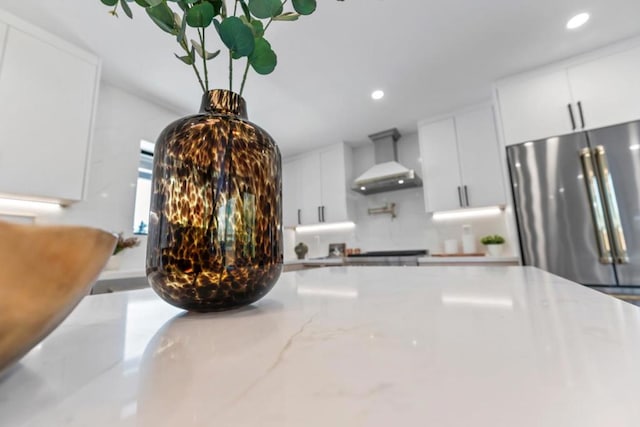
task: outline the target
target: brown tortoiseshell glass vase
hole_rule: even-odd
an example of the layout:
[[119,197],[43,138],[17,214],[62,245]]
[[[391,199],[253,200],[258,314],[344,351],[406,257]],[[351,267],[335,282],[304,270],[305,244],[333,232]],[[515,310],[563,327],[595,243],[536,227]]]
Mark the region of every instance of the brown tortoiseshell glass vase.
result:
[[223,90],[212,90],[203,95],[200,113],[177,120],[163,130],[155,147],[146,270],[150,285],[164,300],[183,309],[202,312],[227,310],[253,303],[269,292],[279,277],[282,267],[281,190],[281,156],[278,148],[268,133],[248,120],[245,101],[238,94]]

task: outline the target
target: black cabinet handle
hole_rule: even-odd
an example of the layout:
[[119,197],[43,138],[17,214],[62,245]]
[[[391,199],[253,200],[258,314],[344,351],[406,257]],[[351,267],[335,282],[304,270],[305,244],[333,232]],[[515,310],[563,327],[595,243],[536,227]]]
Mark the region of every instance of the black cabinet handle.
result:
[[323,206],[321,207],[322,217],[322,222],[326,222],[325,215],[325,206]]
[[572,106],[573,105],[569,104],[567,106],[568,108],[572,126],[573,131],[574,130],[576,130],[576,124]]
[[301,209],[298,209],[297,215],[298,217],[298,225],[301,225]]
[[461,187],[459,186],[458,185],[457,190],[458,190],[459,202],[460,207],[464,207],[463,203]]
[[321,210],[321,206],[318,206],[318,222],[322,222]]
[[464,190],[466,206],[469,207],[470,203],[469,202],[468,189],[466,185],[464,185]]
[[579,116],[581,121],[582,128],[583,130],[586,126],[581,101],[578,101],[577,104],[579,112]]

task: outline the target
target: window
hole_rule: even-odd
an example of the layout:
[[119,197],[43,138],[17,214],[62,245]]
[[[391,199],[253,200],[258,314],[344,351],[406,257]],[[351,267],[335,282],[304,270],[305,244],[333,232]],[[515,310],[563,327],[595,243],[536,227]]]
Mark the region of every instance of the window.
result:
[[137,187],[136,194],[133,227],[134,234],[148,234],[148,225],[151,194],[151,181],[153,166],[153,156],[154,144],[143,139],[140,143],[140,159],[138,169]]

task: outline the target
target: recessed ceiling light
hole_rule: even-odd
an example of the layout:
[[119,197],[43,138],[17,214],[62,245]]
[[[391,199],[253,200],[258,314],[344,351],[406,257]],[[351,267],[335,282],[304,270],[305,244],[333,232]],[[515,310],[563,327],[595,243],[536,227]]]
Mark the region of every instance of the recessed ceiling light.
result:
[[566,27],[571,30],[576,29],[582,26],[590,19],[590,15],[587,13],[580,13],[571,18],[567,23]]
[[384,96],[384,92],[381,90],[376,90],[371,94],[371,98],[375,100],[379,100],[383,98]]
[[402,180],[398,180],[398,184],[404,184],[404,180],[400,179]]
[[365,191],[366,189],[366,187],[362,186],[361,185],[360,190]]

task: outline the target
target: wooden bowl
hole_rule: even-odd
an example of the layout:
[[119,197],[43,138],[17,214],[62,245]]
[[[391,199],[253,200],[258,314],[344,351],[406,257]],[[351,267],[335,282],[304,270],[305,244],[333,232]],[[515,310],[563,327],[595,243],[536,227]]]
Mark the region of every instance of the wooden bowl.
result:
[[8,367],[17,361],[61,323],[88,292],[112,253],[117,239],[114,235],[100,230],[84,227],[18,225],[0,222],[0,374]]

